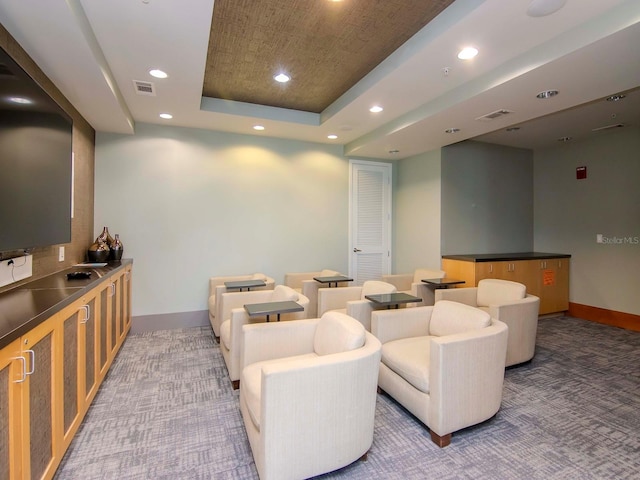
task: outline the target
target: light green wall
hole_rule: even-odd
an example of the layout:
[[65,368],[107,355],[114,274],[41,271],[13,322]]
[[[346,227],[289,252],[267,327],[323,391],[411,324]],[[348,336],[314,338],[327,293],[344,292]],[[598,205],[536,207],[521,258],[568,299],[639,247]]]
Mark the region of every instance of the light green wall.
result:
[[317,270],[327,268],[348,271],[348,160],[343,157],[341,147],[201,130],[138,124],[134,136],[98,133],[96,141],[95,226],[96,236],[106,224],[112,234],[120,233],[126,256],[134,259],[133,316],[169,313],[207,310],[208,282],[209,276],[262,272],[273,277],[281,284],[285,272]]
[[440,245],[440,230],[441,218],[440,197],[441,175],[441,149],[402,160],[397,165],[394,210],[394,265],[393,269],[395,273],[411,273],[417,268],[430,268],[439,269],[441,264]]
[[442,148],[442,254],[471,254],[524,252],[533,250],[533,152],[529,150],[471,141],[467,141]]
[[[585,141],[560,145],[556,148],[536,151],[534,155],[534,176],[535,186],[534,209],[534,244],[536,250],[565,252],[572,255],[570,277],[570,302],[640,315],[640,201],[640,129],[629,127],[617,131],[601,134]],[[587,179],[576,180],[576,167],[587,166]],[[597,243],[597,234],[602,234],[609,243]]]

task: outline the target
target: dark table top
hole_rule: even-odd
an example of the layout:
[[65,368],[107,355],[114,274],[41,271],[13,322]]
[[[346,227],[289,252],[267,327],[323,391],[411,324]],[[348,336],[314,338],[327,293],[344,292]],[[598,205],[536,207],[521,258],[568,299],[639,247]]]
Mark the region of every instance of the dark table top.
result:
[[251,279],[252,280],[229,281],[224,282],[225,286],[229,289],[237,289],[257,287],[263,287],[267,284],[263,280]]
[[[0,348],[7,345],[67,306],[104,281],[113,273],[133,261],[129,259],[113,262],[104,267],[95,268],[74,266],[47,276],[21,285],[13,289],[0,293]],[[66,274],[78,271],[91,271],[91,276],[86,279],[67,279]]]
[[424,283],[435,286],[445,286],[463,284],[466,282],[463,280],[448,278],[436,278],[434,279],[422,279],[421,281]]
[[269,302],[249,304],[245,304],[244,307],[249,316],[269,315],[274,314],[287,313],[303,311],[305,309],[295,301],[277,301],[273,302]]
[[472,262],[512,261],[521,260],[551,259],[554,258],[569,258],[572,256],[568,254],[553,253],[535,252],[520,252],[518,253],[507,253],[485,254],[471,254],[449,255],[443,255],[442,258],[447,259],[458,260]]
[[401,292],[395,292],[397,293],[374,294],[370,295],[366,295],[365,298],[379,305],[385,306],[392,305],[396,305],[406,303],[422,302],[421,298]]
[[338,275],[336,276],[331,276],[313,277],[314,280],[319,282],[322,283],[331,283],[346,282],[353,281],[353,279],[342,275]]

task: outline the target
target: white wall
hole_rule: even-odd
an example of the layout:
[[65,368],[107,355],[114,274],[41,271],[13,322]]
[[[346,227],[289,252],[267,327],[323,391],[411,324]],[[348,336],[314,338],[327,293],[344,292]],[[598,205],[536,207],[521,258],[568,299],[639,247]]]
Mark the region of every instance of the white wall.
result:
[[[556,148],[536,151],[534,155],[534,183],[535,187],[534,210],[534,249],[541,251],[557,251],[571,254],[570,287],[570,302],[633,314],[640,314],[640,211],[640,128],[628,127],[617,131],[600,134],[586,141],[560,145]],[[587,166],[587,179],[576,180],[576,167]],[[597,243],[597,234],[602,234],[610,243]]]
[[394,211],[394,273],[411,273],[417,268],[430,268],[439,269],[441,264],[440,246],[441,214],[441,176],[440,149],[402,160],[397,164]]
[[124,257],[134,258],[133,316],[168,313],[202,311],[207,309],[208,281],[209,276],[262,272],[282,283],[285,272],[317,270],[327,268],[348,271],[348,160],[343,157],[341,147],[201,130],[138,124],[134,136],[98,133],[96,140],[95,205],[95,236],[107,225],[111,234],[119,233],[124,245]]

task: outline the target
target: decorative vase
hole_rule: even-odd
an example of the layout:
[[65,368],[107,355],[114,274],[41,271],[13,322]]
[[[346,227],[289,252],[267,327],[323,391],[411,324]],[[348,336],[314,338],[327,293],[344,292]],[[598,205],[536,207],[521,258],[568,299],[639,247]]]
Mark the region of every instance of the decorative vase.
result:
[[114,240],[111,236],[108,230],[108,227],[105,226],[102,233],[97,237],[96,242],[101,241],[106,244],[109,248],[111,248],[114,242]]
[[111,259],[115,261],[120,261],[122,257],[123,253],[123,245],[120,239],[119,234],[115,234],[115,238],[110,250],[110,259]]
[[110,254],[110,250],[107,244],[99,239],[101,238],[99,236],[94,243],[90,246],[87,252],[88,260],[91,262],[106,262],[108,259]]

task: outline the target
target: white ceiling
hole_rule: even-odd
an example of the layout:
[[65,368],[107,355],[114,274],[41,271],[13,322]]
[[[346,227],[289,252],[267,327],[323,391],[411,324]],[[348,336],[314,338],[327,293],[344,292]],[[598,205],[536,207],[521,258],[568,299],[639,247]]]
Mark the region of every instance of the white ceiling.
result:
[[[547,4],[558,0],[458,0],[319,115],[202,97],[203,78],[214,0],[48,0],[44,2],[0,1],[0,22],[97,131],[134,134],[136,122],[142,122],[344,145],[345,155],[386,159],[404,158],[469,138],[527,148],[543,148],[554,144],[564,135],[579,139],[593,134],[591,129],[617,123],[639,126],[640,118],[640,40],[640,0],[566,0],[565,6],[552,15],[534,18],[525,14],[531,1]],[[137,95],[133,80],[154,82],[156,96]],[[456,59],[460,47],[474,45],[480,52],[476,58],[467,62]],[[502,108],[514,112],[489,122],[475,119]],[[170,73],[166,80],[155,79],[147,73],[153,67]],[[604,102],[605,96],[625,91],[628,97],[618,102]],[[561,92],[547,100],[536,99],[536,93],[551,89]],[[384,105],[384,112],[372,115],[367,109],[374,104]],[[504,129],[514,124],[522,128],[507,135]],[[171,121],[158,118],[161,112],[173,113]],[[262,132],[253,131],[252,126],[259,123],[267,128]],[[455,134],[444,133],[451,126],[461,130]],[[331,132],[340,136],[336,141],[326,139]]]

